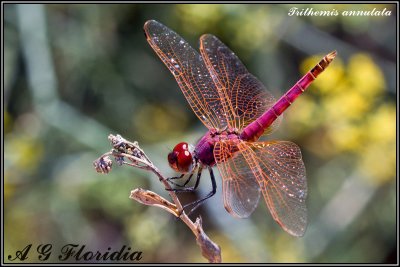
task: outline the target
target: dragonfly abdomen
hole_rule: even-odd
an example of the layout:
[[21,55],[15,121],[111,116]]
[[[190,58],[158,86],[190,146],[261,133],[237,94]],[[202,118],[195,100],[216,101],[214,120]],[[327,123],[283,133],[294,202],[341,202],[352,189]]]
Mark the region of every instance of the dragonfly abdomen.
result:
[[325,70],[336,56],[336,50],[327,55],[316,65],[308,72],[290,89],[269,109],[253,122],[249,124],[246,128],[244,128],[240,136],[241,139],[249,141],[254,141],[258,139],[265,131],[295,100],[299,95],[301,95],[316,78],[319,75]]

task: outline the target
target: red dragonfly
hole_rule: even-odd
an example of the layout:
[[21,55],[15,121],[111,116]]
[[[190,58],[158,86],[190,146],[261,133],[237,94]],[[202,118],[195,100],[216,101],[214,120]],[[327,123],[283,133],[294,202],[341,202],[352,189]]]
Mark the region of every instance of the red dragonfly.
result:
[[202,35],[200,39],[200,54],[195,50],[179,35],[164,25],[151,19],[145,23],[144,30],[148,42],[174,76],[193,111],[209,130],[194,147],[184,142],[177,144],[168,156],[169,165],[182,175],[168,180],[181,178],[185,175],[189,176],[183,187],[189,182],[193,174],[197,172],[197,179],[194,187],[174,190],[179,191],[191,191],[197,188],[203,168],[208,168],[212,183],[212,191],[202,199],[192,202],[195,206],[192,211],[201,203],[215,194],[216,186],[212,166],[217,165],[222,178],[223,199],[225,208],[231,215],[241,218],[249,217],[256,207],[262,194],[272,216],[283,229],[294,236],[303,236],[307,225],[307,210],[306,205],[307,187],[305,167],[302,158],[300,149],[296,144],[286,141],[257,141],[263,134],[271,132],[277,125],[280,116],[328,66],[336,55],[336,50],[326,56],[277,101],[273,97],[256,77],[250,74],[238,57],[214,35],[208,34]]

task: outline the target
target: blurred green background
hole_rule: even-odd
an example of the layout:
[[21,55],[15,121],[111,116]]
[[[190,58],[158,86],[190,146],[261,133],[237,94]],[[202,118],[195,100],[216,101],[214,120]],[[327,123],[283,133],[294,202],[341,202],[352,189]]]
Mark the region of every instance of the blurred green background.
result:
[[[218,194],[201,207],[192,217],[202,216],[206,233],[221,246],[223,262],[343,263],[395,263],[397,254],[396,235],[396,5],[348,4],[303,5],[265,4],[112,4],[96,5],[78,4],[18,5],[4,4],[4,129],[5,133],[4,204],[4,259],[33,243],[27,262],[39,262],[35,249],[37,245],[51,243],[54,251],[49,261],[58,262],[59,248],[68,243],[85,245],[91,251],[119,250],[124,245],[143,252],[141,262],[205,262],[190,230],[180,221],[158,208],[144,206],[127,198],[131,190],[140,187],[152,190],[168,198],[157,178],[148,172],[126,167],[115,167],[109,175],[102,175],[95,172],[91,162],[110,149],[107,135],[118,133],[131,140],[136,140],[166,176],[174,176],[166,161],[167,152],[179,141],[196,142],[206,131],[189,107],[173,77],[146,42],[142,28],[147,19],[156,19],[180,34],[198,50],[198,37],[205,32],[215,34],[234,51],[249,69],[278,98],[327,53],[336,49],[339,55],[333,63],[285,114],[281,127],[268,138],[293,141],[301,147],[307,172],[309,195],[309,226],[304,237],[296,238],[286,233],[275,223],[262,201],[250,219],[235,219],[224,210],[218,173]],[[391,10],[391,16],[287,16],[291,7],[319,10]],[[206,194],[212,186],[206,174],[197,193],[180,195],[183,202],[189,202]]]

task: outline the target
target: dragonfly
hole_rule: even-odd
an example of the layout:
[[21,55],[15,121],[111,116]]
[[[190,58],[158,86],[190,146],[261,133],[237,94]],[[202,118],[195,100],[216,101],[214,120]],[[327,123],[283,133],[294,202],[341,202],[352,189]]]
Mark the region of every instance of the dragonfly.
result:
[[186,186],[196,172],[197,178],[194,186],[172,190],[181,191],[195,190],[198,186],[203,169],[208,169],[211,178],[212,190],[205,197],[189,204],[195,204],[193,209],[215,194],[217,186],[212,167],[216,165],[222,178],[222,188],[224,207],[233,217],[244,218],[249,217],[257,207],[261,194],[273,218],[285,231],[294,236],[303,236],[307,226],[307,209],[306,205],[307,189],[306,172],[300,149],[295,143],[288,141],[259,141],[260,137],[269,133],[278,127],[282,114],[332,62],[336,55],[336,51],[329,53],[280,98],[276,101],[273,96],[256,77],[249,72],[237,56],[214,35],[205,34],[200,37],[200,54],[194,49],[180,35],[161,23],[151,19],[144,24],[144,30],[147,41],[158,56],[174,76],[182,92],[194,113],[209,130],[194,146],[184,142],[178,143],[168,155],[168,162],[171,168],[182,175],[168,179],[171,183],[173,179],[188,177],[182,187]]

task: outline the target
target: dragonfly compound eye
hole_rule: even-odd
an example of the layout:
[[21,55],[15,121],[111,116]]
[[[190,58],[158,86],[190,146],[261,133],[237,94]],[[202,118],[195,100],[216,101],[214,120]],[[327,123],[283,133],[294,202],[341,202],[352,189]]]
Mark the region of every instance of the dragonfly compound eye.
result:
[[185,142],[181,142],[174,147],[173,151],[168,154],[168,161],[171,168],[178,172],[182,173],[186,173],[190,171],[192,167],[193,162],[193,158],[191,153],[189,150],[189,145]]

